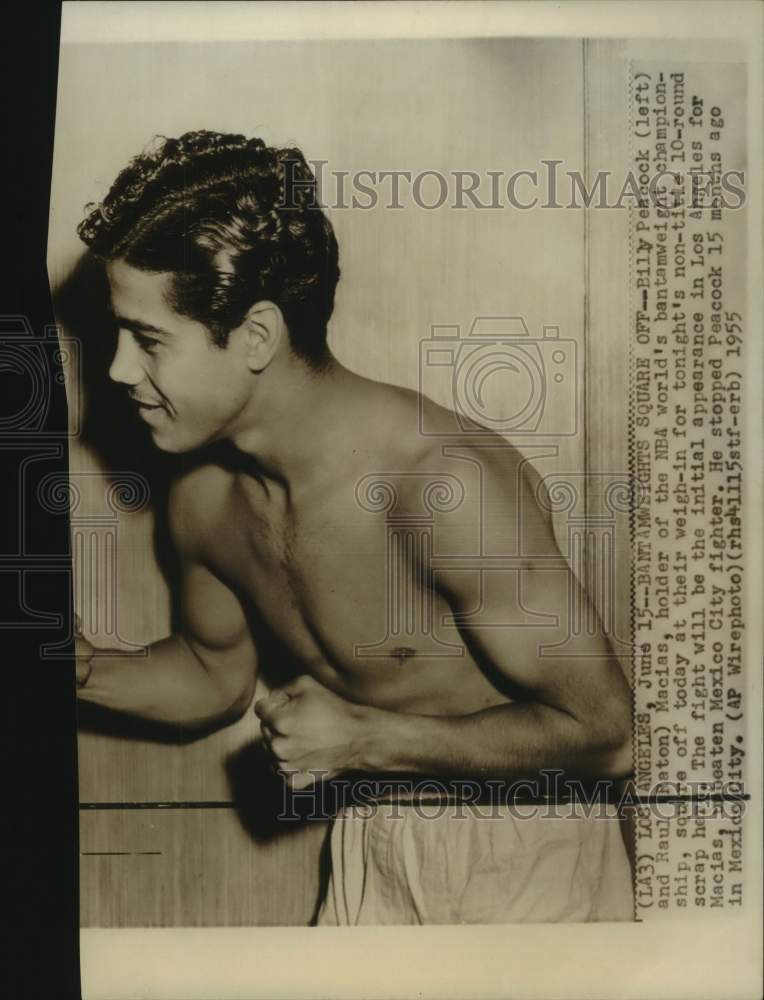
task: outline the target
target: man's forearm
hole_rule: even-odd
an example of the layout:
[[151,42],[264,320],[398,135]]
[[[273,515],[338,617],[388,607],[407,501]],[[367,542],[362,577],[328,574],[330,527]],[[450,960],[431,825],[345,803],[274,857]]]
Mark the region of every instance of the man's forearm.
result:
[[205,727],[229,720],[239,714],[240,706],[216,684],[182,635],[174,635],[148,646],[145,654],[117,655],[97,650],[91,660],[92,670],[84,687],[79,689],[78,695],[81,700],[147,720],[181,726],[190,729]]
[[515,702],[463,716],[443,717],[399,714],[376,709],[368,709],[365,746],[362,753],[364,770],[402,772],[471,779],[499,778],[510,781],[533,776],[543,769],[562,769],[571,776],[587,779],[623,777],[631,771],[630,738],[624,726],[612,726],[607,737],[595,735],[596,729],[586,726],[566,713],[538,702]]

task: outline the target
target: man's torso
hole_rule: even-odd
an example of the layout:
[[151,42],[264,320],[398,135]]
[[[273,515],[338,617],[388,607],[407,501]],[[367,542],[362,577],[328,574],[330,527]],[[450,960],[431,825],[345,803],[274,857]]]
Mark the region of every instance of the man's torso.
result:
[[[451,715],[465,714],[512,700],[481,669],[451,618],[452,609],[426,566],[432,543],[427,509],[416,503],[402,512],[389,497],[408,491],[421,497],[428,484],[471,477],[470,466],[441,460],[438,452],[417,450],[395,435],[381,448],[372,441],[360,458],[338,466],[337,474],[300,496],[275,481],[210,465],[194,472],[195,505],[206,512],[202,557],[207,568],[245,602],[259,654],[260,668],[269,684],[280,684],[294,674],[306,672],[346,700],[403,712]],[[404,425],[412,419],[411,400],[392,390],[390,401]],[[475,530],[481,512],[474,510]],[[346,441],[348,458],[355,453]]]

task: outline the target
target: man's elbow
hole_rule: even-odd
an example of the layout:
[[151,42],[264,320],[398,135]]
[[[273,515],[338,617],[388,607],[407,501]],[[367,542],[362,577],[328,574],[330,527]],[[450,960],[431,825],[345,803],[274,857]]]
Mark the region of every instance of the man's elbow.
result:
[[194,740],[202,738],[218,730],[225,728],[238,722],[243,718],[252,701],[254,690],[248,687],[233,693],[229,690],[220,692],[219,697],[209,702],[203,715],[191,717],[175,721],[176,729],[183,731],[187,739]]
[[254,695],[254,686],[249,685],[236,692],[232,701],[225,710],[226,725],[234,724],[242,719],[251,705]]
[[215,728],[222,728],[237,723],[243,718],[251,704],[254,694],[254,684],[247,684],[234,687],[229,686],[221,691],[219,705],[211,721],[215,723]]

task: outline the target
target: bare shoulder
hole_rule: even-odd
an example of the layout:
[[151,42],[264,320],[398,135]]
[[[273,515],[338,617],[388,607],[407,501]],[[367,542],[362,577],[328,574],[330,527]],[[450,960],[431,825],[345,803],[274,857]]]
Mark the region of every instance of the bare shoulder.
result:
[[178,475],[170,487],[168,498],[168,519],[173,539],[179,550],[188,553],[198,550],[204,538],[218,517],[232,484],[233,478],[229,472],[215,464],[200,464]]
[[414,514],[432,516],[442,545],[455,551],[469,544],[484,544],[494,554],[522,552],[549,555],[556,551],[550,505],[542,477],[529,459],[506,438],[485,427],[465,421],[457,423],[453,412],[410,390],[398,390],[394,415],[388,426],[395,455],[389,469],[399,471],[397,487],[402,507]]
[[453,412],[412,390],[387,386],[392,390],[390,418],[387,422],[401,468],[407,471],[461,474],[464,479],[471,465],[478,473],[476,485],[499,490],[508,501],[518,500],[523,493],[545,508],[545,493],[541,477],[531,461],[511,442],[496,432],[465,418],[457,419]]

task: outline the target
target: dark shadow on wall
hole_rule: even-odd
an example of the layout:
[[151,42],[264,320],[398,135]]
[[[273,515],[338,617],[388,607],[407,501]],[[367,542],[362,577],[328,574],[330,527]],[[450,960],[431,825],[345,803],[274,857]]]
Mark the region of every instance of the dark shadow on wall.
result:
[[[167,499],[170,483],[181,473],[210,460],[226,466],[232,459],[224,444],[186,455],[173,455],[158,451],[123,387],[112,382],[108,373],[117,345],[117,331],[110,307],[108,283],[103,265],[88,254],[84,254],[64,281],[53,291],[54,313],[67,338],[75,338],[80,344],[79,408],[81,442],[96,455],[106,477],[116,481],[121,473],[139,474],[147,483],[155,523],[153,543],[157,560],[172,596],[172,630],[180,628],[179,572],[167,524]],[[232,797],[242,823],[254,839],[263,841],[297,829],[304,821],[284,823],[277,820],[284,789],[259,742],[254,742],[234,754],[226,763]],[[153,723],[83,702],[78,706],[78,726],[83,730],[128,740],[179,745],[191,743],[212,730],[191,732],[175,725]],[[296,666],[288,667],[292,660],[252,610],[251,627],[258,639],[260,671],[269,687],[289,681],[299,672]],[[273,664],[279,664],[278,676],[269,667]],[[246,595],[238,594],[246,608]]]
[[254,740],[234,753],[226,760],[226,769],[233,800],[240,821],[252,838],[262,844],[284,834],[293,833],[303,825],[315,810],[307,796],[292,798],[281,776],[275,772],[268,752],[259,740]]
[[[111,312],[108,283],[103,265],[89,254],[84,254],[66,278],[53,292],[54,312],[67,337],[79,342],[80,368],[75,390],[79,392],[80,436],[82,443],[97,456],[107,478],[118,481],[120,473],[127,472],[141,476],[148,487],[149,503],[155,514],[155,554],[173,595],[177,593],[177,569],[167,530],[166,501],[169,484],[185,465],[183,457],[163,454],[154,446],[147,428],[139,418],[125,388],[113,382],[108,373],[117,345],[117,329]],[[177,616],[177,607],[173,607],[173,615]]]
[[117,330],[110,306],[109,289],[104,266],[90,254],[84,254],[66,278],[52,293],[56,319],[68,338],[75,338],[80,344],[79,401],[81,441],[97,458],[107,478],[118,481],[120,473],[128,472],[142,477],[148,488],[149,504],[155,515],[154,545],[156,559],[172,594],[172,621],[174,629],[179,623],[178,586],[178,568],[169,534],[167,519],[167,497],[170,484],[180,474],[198,465],[217,460],[221,445],[188,454],[175,455],[160,451],[152,442],[150,432],[138,415],[125,387],[112,381],[109,376],[109,369],[117,347]]
[[[138,416],[125,388],[109,379],[109,370],[117,345],[117,332],[110,305],[109,288],[104,265],[87,253],[82,255],[67,277],[52,293],[55,317],[66,337],[79,343],[79,372],[73,391],[80,393],[76,406],[80,414],[80,440],[97,458],[107,479],[115,481],[125,472],[142,477],[148,487],[149,503],[155,516],[153,540],[156,558],[172,595],[173,627],[178,623],[178,567],[170,540],[167,521],[167,493],[172,480],[184,469],[201,460],[198,456],[179,456],[163,453],[154,446],[148,429]],[[170,727],[155,726],[83,704],[79,709],[81,727],[137,739],[153,739],[165,742],[184,742],[188,739]],[[70,466],[70,473],[78,471]]]
[[78,339],[81,346],[81,436],[84,443],[95,452],[105,468],[113,474],[125,470],[136,472],[145,477],[152,487],[152,501],[161,499],[161,492],[153,492],[177,473],[179,463],[175,457],[161,453],[154,446],[147,428],[137,415],[124,387],[113,383],[107,374],[117,346],[117,331],[110,307],[108,283],[103,265],[90,255],[85,254],[53,294],[54,312],[67,337]]

